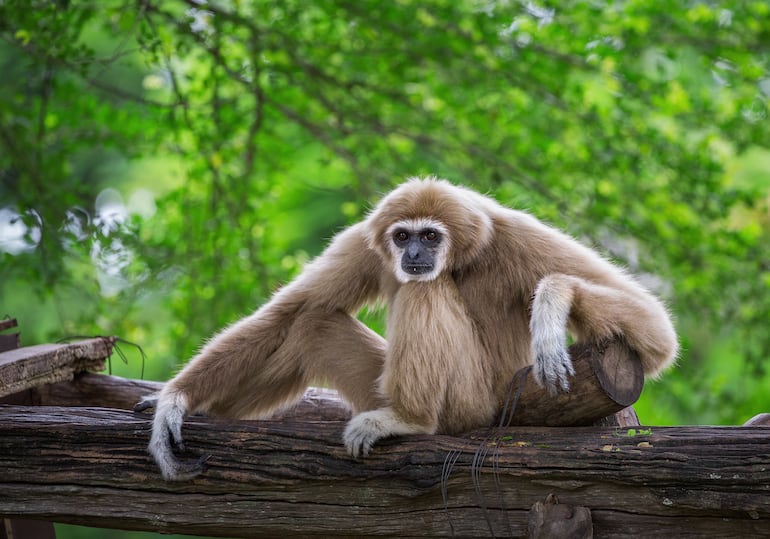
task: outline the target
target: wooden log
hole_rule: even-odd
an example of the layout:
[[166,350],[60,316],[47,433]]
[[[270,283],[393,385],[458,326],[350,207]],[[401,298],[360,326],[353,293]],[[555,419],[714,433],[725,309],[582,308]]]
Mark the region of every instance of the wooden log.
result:
[[[138,401],[146,395],[160,391],[164,383],[159,382],[129,379],[104,374],[80,373],[71,381],[45,385],[34,389],[30,400],[16,400],[10,404],[30,404],[52,406],[91,406],[131,410]],[[299,402],[275,414],[272,419],[281,420],[329,421],[347,421],[351,416],[350,409],[335,390],[324,388],[309,387]],[[632,427],[641,425],[633,407],[629,406],[616,413],[594,422],[595,426]]]
[[[83,406],[112,408],[130,410],[145,396],[159,391],[164,386],[162,382],[129,379],[103,374],[83,373],[78,375],[71,381],[37,387],[35,393],[35,404],[49,406]],[[343,421],[350,418],[350,410],[336,391],[330,389],[310,387],[299,402],[274,415],[272,419],[281,420],[303,419],[307,421]]]
[[747,421],[744,425],[747,426],[770,426],[770,413],[761,413],[756,415]]
[[527,539],[556,539],[560,538],[581,539],[591,539],[593,535],[592,519],[590,510],[584,507],[560,504],[555,494],[549,494],[544,501],[538,501],[531,508],[528,519]]
[[88,406],[131,410],[136,403],[144,396],[160,391],[163,386],[162,382],[128,379],[112,375],[89,373],[80,373],[70,381],[44,385],[35,389],[37,404],[49,406]]
[[765,537],[770,536],[770,427],[655,427],[633,431],[591,427],[559,428],[521,427],[478,431],[465,437],[412,436],[383,441],[367,459],[348,458],[340,441],[344,422],[239,421],[190,418],[183,429],[187,445],[198,454],[211,454],[208,471],[191,482],[165,483],[145,450],[151,425],[149,415],[107,409],[0,406],[0,515],[112,528],[231,537],[341,535],[406,537],[437,536],[478,537],[524,536],[531,506],[553,492],[563,504],[589,508],[595,535],[605,537]]
[[570,380],[570,391],[553,396],[535,382],[534,377],[527,374],[527,369],[522,370],[514,377],[507,402],[502,404],[501,425],[562,426],[590,425],[633,404],[641,394],[644,382],[644,374],[638,355],[621,340],[609,340],[596,344],[577,344],[570,347],[575,373]]
[[635,427],[641,424],[635,410],[631,405],[611,415],[601,419],[593,423],[594,426],[619,427],[624,428]]
[[94,338],[68,344],[45,344],[20,348],[0,353],[0,397],[17,393],[29,388],[49,383],[72,380],[75,373],[91,370],[104,370],[106,358],[110,356],[114,340],[107,338]]
[[[637,355],[625,346],[622,341],[612,341],[597,345],[574,345],[570,348],[576,372],[571,381],[571,389],[569,393],[552,396],[539,386],[525,368],[512,381],[509,398],[500,405],[505,425],[557,426],[572,425],[591,425],[619,411],[619,415],[606,419],[604,424],[614,426],[630,426],[639,424],[632,408],[627,408],[639,398],[643,385],[643,372]],[[81,405],[131,409],[143,396],[160,390],[162,384],[101,375],[84,375],[76,377],[75,381],[37,388],[39,404],[58,406]],[[276,419],[341,420],[349,418],[349,409],[334,390],[310,388],[301,402],[275,416]]]

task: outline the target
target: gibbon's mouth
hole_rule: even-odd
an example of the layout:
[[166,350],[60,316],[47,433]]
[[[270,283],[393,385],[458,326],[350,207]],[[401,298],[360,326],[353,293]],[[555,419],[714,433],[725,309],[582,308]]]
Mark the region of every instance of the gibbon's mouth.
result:
[[402,270],[406,273],[412,275],[420,275],[428,273],[432,271],[434,267],[432,264],[402,264]]

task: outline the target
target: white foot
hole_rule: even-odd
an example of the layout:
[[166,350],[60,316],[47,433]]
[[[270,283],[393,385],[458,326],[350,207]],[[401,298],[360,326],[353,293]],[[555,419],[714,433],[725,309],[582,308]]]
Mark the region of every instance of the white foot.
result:
[[401,420],[391,408],[384,408],[377,410],[361,413],[350,419],[343,436],[343,440],[349,454],[355,458],[368,455],[372,447],[378,440],[392,436],[420,433],[430,433],[429,429],[416,425],[409,424]]

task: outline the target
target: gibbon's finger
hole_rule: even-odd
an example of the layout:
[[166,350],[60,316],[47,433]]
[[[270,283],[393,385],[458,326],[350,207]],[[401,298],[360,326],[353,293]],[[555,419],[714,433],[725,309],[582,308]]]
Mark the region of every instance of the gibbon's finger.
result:
[[182,423],[180,420],[179,422],[173,421],[168,421],[167,424],[168,433],[174,446],[181,451],[185,451],[185,446],[181,431]]
[[344,441],[347,451],[353,458],[357,458],[360,456],[367,456],[370,452],[375,440],[370,438],[369,434],[359,429],[353,429],[349,432],[346,431]]
[[546,388],[551,396],[555,396],[560,392],[569,392],[570,386],[569,381],[569,377],[574,375],[574,368],[572,362],[566,349],[561,349],[557,353],[551,354],[538,354],[534,366],[534,372],[536,380],[540,385]]
[[394,434],[393,427],[392,411],[388,410],[374,410],[359,414],[349,421],[344,433],[342,437],[349,454],[354,458],[363,457],[367,456],[372,449],[376,441]]
[[182,427],[186,414],[186,400],[182,394],[177,393],[165,396],[161,399],[159,398],[155,413],[156,421],[160,419],[164,428],[170,436],[172,441],[180,450],[184,451],[184,444],[182,436]]
[[158,394],[152,394],[144,397],[139,402],[134,405],[133,410],[135,412],[142,412],[147,410],[151,408],[155,408],[157,404],[158,400]]
[[181,479],[190,479],[206,471],[208,467],[208,462],[212,455],[204,455],[195,460],[179,461],[179,467],[177,476]]
[[367,457],[371,449],[371,445],[361,440],[357,440],[352,442],[352,446],[348,445],[348,451],[351,456],[356,459],[360,457]]
[[181,460],[174,460],[171,468],[164,476],[165,479],[175,481],[181,481],[190,480],[200,475],[208,469],[208,462],[211,457],[210,455],[205,455],[197,459]]

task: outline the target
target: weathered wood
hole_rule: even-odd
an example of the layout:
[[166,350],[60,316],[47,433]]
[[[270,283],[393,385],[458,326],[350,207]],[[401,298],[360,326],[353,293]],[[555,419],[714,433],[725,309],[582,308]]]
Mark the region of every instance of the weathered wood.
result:
[[13,318],[3,318],[5,319],[0,319],[0,331],[3,331],[8,329],[17,327],[18,323],[17,319]]
[[91,370],[99,371],[105,369],[105,361],[112,352],[113,340],[109,338],[94,338],[68,344],[45,344],[21,348],[0,353],[0,397],[13,394],[43,384],[71,380],[75,373]]
[[[52,406],[91,406],[131,410],[138,401],[146,395],[158,392],[164,386],[162,382],[136,380],[101,374],[82,373],[75,376],[72,381],[46,385],[33,389],[31,400],[19,399],[9,404],[30,404]],[[336,391],[330,389],[309,387],[301,401],[286,409],[275,414],[272,419],[281,420],[330,421],[345,421],[351,417],[350,409]],[[595,422],[594,426],[631,427],[641,425],[633,407],[630,406]]]
[[618,427],[626,428],[639,426],[641,424],[635,410],[631,405],[611,415],[601,419],[593,423],[593,426]]
[[[91,406],[131,410],[137,402],[146,395],[158,392],[164,386],[162,382],[128,379],[104,374],[80,373],[71,381],[45,385],[34,389],[32,400],[18,400],[9,404],[30,404],[52,406]],[[275,414],[272,419],[315,421],[345,421],[351,417],[350,409],[336,391],[330,389],[309,387],[299,402]],[[633,427],[641,424],[633,408],[629,406],[607,417],[594,422],[594,426]]]
[[[20,335],[17,331],[16,333],[6,334],[0,334],[0,353],[20,347]],[[8,318],[0,320],[0,332],[4,331],[11,328],[17,327],[18,324],[16,319],[11,318]]]
[[20,333],[13,333],[11,334],[0,334],[0,353],[10,350],[12,350],[20,347]]
[[0,539],[56,539],[55,530],[52,523],[32,520],[8,519],[0,520]]
[[696,427],[636,429],[632,436],[624,429],[586,427],[566,428],[521,427],[480,431],[463,438],[443,436],[410,436],[379,443],[369,457],[356,461],[347,456],[340,441],[344,422],[228,421],[190,417],[183,430],[187,444],[197,454],[210,454],[209,468],[201,477],[186,483],[164,483],[145,449],[150,429],[149,415],[107,409],[0,406],[0,516],[13,516],[103,527],[235,537],[341,535],[414,537],[423,536],[524,536],[530,507],[553,492],[565,504],[590,508],[596,537],[708,537],[770,536],[770,427]]
[[[637,400],[643,386],[643,373],[637,356],[619,340],[598,345],[573,345],[570,350],[574,359],[575,375],[571,380],[571,392],[552,397],[546,393],[524,369],[513,380],[509,399],[501,405],[505,424],[543,426],[590,425],[617,412],[623,412],[605,424],[623,426],[638,425],[633,409],[624,410]],[[145,395],[158,391],[163,386],[157,382],[146,382],[99,375],[80,375],[72,382],[38,388],[37,392],[40,404],[60,406],[82,405],[129,409]],[[311,388],[301,402],[276,416],[282,419],[341,420],[349,418],[348,408],[334,391]]]
[[756,415],[747,421],[744,425],[747,426],[770,426],[770,413],[761,413]]
[[[513,379],[508,405],[502,405],[502,419],[504,425],[561,426],[590,425],[631,405],[639,398],[644,384],[644,374],[638,355],[620,339],[596,344],[575,344],[569,348],[576,374],[570,379],[570,391],[553,396],[535,382],[534,377],[526,374],[526,370],[520,371]],[[515,395],[520,392],[518,400]]]
[[528,518],[527,539],[559,539],[563,538],[576,539],[593,539],[593,527],[590,509],[584,507],[560,504],[555,494],[549,494],[544,501],[538,501],[531,508]]
[[[71,381],[45,385],[35,389],[35,404],[49,406],[88,406],[131,410],[142,397],[159,391],[164,386],[162,382],[128,379],[104,374],[80,373]],[[350,410],[335,390],[311,387],[307,389],[302,399],[294,405],[274,415],[273,419],[302,419],[308,421],[343,421],[350,418]]]
[[160,391],[164,384],[160,382],[130,379],[105,374],[81,373],[74,376],[73,380],[38,387],[35,391],[37,398],[38,404],[49,406],[89,406],[130,410],[143,396]]

